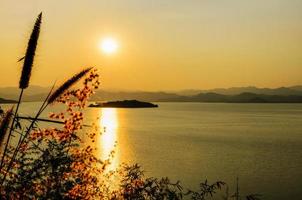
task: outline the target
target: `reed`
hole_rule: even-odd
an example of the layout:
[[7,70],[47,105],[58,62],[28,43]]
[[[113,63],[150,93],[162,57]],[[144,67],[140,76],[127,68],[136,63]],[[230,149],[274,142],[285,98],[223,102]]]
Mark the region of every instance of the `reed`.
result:
[[83,77],[91,70],[94,68],[92,67],[88,68],[87,68],[76,74],[65,82],[59,87],[54,91],[48,99],[48,104],[50,104],[54,103],[57,98],[58,98],[66,91],[77,82]]
[[28,43],[26,53],[24,58],[24,62],[20,79],[19,84],[19,88],[21,89],[25,89],[29,86],[29,82],[31,74],[33,64],[35,56],[36,49],[40,32],[40,28],[42,19],[42,13],[40,13],[37,18]]

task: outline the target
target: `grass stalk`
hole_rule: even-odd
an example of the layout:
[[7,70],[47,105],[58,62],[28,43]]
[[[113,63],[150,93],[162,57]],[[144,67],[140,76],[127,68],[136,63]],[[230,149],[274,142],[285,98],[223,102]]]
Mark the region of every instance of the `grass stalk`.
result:
[[[20,139],[17,146],[16,147],[10,162],[9,163],[6,171],[3,178],[2,179],[0,185],[3,185],[4,182],[8,173],[9,172],[16,157],[21,145],[23,144],[26,138],[30,132],[33,126],[42,112],[45,110],[48,105],[47,101],[54,87],[55,86],[53,86],[49,93],[43,102],[40,108],[35,117],[32,121],[26,132],[23,136],[23,138],[21,134],[20,137],[23,139]],[[2,165],[2,167],[1,170],[3,167]],[[2,161],[3,163],[3,160]]]
[[21,103],[24,89],[21,89],[21,92],[20,92],[18,101],[16,109],[14,113],[13,119],[11,125],[8,136],[6,142],[2,157],[1,159],[0,170],[1,171],[3,167],[5,157],[7,150],[10,140],[11,137],[13,132],[15,122],[19,107]]

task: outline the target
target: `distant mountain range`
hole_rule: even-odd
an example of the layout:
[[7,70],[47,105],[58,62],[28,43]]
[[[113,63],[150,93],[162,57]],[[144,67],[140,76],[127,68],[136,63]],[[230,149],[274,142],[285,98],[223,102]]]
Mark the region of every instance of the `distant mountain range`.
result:
[[212,102],[239,103],[302,103],[302,95],[274,95],[258,94],[245,92],[245,93],[238,94],[234,95],[226,95],[214,93],[200,93],[196,95],[190,96],[181,96],[177,98],[175,98],[163,99],[159,101],[174,102]]
[[[99,90],[92,96],[91,101],[112,101],[130,99],[136,99],[142,101],[149,101],[153,102],[160,101],[185,102],[241,102],[245,103],[252,102],[269,102],[278,103],[282,102],[295,103],[302,102],[302,86],[298,86],[274,88],[259,88],[250,86],[252,87],[249,87],[218,88],[209,90],[189,90],[170,92],[154,92],[132,91],[107,91]],[[42,101],[49,91],[50,87],[31,86],[24,92],[23,101]],[[16,100],[19,94],[19,88],[7,87],[5,88],[0,88],[0,97],[2,98]]]
[[219,88],[207,90],[184,90],[176,93],[186,96],[196,95],[200,93],[214,93],[228,95],[237,95],[243,93],[266,94],[264,95],[302,95],[302,86],[298,85],[300,86],[285,87],[273,88],[258,88],[253,86],[245,87],[241,87],[223,88]]
[[[50,89],[50,87],[32,86],[30,86],[24,91],[23,96],[23,100],[28,101],[40,101],[45,98],[45,97],[48,93]],[[0,98],[10,99],[14,100],[18,100],[20,89],[16,87],[0,87]]]

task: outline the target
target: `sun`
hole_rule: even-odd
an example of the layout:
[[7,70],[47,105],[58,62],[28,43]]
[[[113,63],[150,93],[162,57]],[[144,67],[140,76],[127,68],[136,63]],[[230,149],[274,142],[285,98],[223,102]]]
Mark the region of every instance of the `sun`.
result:
[[100,47],[101,51],[107,54],[112,54],[116,52],[118,48],[118,44],[116,40],[113,38],[104,38],[100,43]]

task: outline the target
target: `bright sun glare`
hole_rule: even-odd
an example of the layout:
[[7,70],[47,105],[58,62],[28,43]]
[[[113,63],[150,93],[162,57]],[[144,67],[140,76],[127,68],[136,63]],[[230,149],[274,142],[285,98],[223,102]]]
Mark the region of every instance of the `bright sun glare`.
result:
[[116,52],[118,48],[118,45],[116,40],[112,38],[106,38],[102,40],[100,44],[100,48],[104,53],[108,54],[112,54]]

